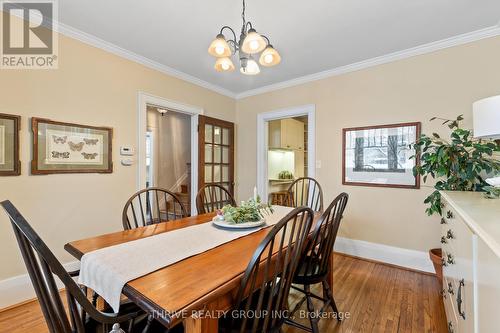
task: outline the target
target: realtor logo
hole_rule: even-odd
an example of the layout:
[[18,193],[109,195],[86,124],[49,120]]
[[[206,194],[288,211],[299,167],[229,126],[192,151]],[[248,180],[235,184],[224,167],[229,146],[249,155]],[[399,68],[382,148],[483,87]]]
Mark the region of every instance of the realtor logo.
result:
[[56,69],[58,64],[57,57],[57,38],[55,26],[57,19],[56,15],[57,9],[55,0],[20,0],[16,1],[1,1],[1,8],[3,17],[2,24],[2,41],[1,60],[0,69]]

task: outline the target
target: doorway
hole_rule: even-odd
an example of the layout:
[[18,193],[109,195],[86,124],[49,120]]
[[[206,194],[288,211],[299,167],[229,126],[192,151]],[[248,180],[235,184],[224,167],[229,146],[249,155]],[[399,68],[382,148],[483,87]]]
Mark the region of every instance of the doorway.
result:
[[191,138],[190,115],[183,113],[151,105],[147,105],[146,159],[146,180],[145,187],[157,187],[165,189],[175,194],[189,213],[191,210],[190,186],[191,182]]
[[[181,114],[185,116],[189,119],[190,135],[189,146],[190,162],[192,166],[198,166],[198,117],[204,113],[202,108],[187,105],[142,92],[138,92],[138,122],[137,153],[137,175],[136,186],[138,190],[142,189],[149,184],[155,184],[155,173],[152,167],[155,165],[155,154],[151,154],[156,149],[154,142],[157,141],[154,131],[148,128],[148,108],[153,108],[160,109]],[[189,174],[187,175],[189,184],[187,189],[189,193],[189,202],[194,204],[198,188],[198,167],[192,167]],[[191,203],[190,214],[196,214],[196,206]]]
[[257,135],[257,190],[261,198],[275,204],[283,204],[279,200],[284,200],[286,191],[294,179],[306,176],[315,177],[315,105],[310,105],[303,106],[258,114]]
[[[138,98],[138,117],[137,158],[138,162],[137,181],[137,190],[143,189],[147,185],[158,184],[158,175],[155,176],[154,165],[158,163],[154,150],[158,148],[158,140],[157,135],[150,125],[148,129],[148,108],[158,114],[154,117],[161,117],[162,112],[174,114],[189,120],[189,143],[182,143],[183,147],[189,146],[190,163],[191,167],[186,176],[187,189],[189,193],[190,211],[191,215],[196,215],[197,211],[195,203],[198,191],[204,184],[218,184],[226,188],[234,196],[234,123],[202,115],[205,111],[201,108],[172,101],[145,93],[139,91]],[[176,182],[172,186],[182,191],[182,177],[178,177]],[[180,163],[181,167],[183,163],[189,163],[184,161]]]

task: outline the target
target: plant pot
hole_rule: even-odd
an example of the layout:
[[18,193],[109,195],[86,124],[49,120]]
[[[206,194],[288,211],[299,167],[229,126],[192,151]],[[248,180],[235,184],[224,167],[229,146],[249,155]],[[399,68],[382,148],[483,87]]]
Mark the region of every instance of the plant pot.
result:
[[437,277],[441,286],[442,286],[443,282],[443,278],[442,257],[442,251],[440,248],[437,248],[429,250],[429,256],[433,264],[436,274]]

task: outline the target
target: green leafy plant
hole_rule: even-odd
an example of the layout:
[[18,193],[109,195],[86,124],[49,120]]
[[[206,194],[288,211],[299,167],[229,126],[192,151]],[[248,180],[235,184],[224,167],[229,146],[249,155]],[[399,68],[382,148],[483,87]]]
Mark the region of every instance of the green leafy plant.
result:
[[426,211],[429,216],[436,213],[442,215],[442,207],[440,190],[463,191],[484,191],[488,185],[483,178],[484,174],[496,173],[500,172],[500,161],[494,157],[494,152],[500,151],[500,145],[494,141],[474,139],[470,130],[461,128],[460,123],[463,119],[462,114],[454,120],[445,119],[434,117],[430,121],[440,120],[451,129],[450,139],[445,139],[434,133],[430,136],[423,134],[411,147],[415,148],[416,153],[420,158],[420,165],[416,165],[413,169],[414,175],[422,175],[425,183],[429,175],[436,180],[435,191],[426,198],[424,202],[429,205]]
[[293,175],[292,172],[291,172],[287,170],[285,170],[281,171],[278,175],[278,179],[293,179]]
[[247,201],[243,201],[239,207],[234,207],[230,205],[224,206],[218,213],[218,215],[222,215],[225,221],[230,222],[236,223],[255,222],[259,221],[264,218],[264,214],[270,214],[274,212],[272,206],[266,203],[262,203],[260,198],[258,195],[256,200],[252,199]]
[[486,192],[485,195],[486,197],[492,199],[496,199],[500,198],[500,188],[498,187],[490,186],[486,186],[482,189]]

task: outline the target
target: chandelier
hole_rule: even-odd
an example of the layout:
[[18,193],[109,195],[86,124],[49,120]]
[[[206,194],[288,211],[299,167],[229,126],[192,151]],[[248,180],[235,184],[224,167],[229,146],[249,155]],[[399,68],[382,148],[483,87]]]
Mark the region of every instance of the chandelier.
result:
[[[243,22],[239,39],[238,41],[235,32],[230,26],[223,26],[213,42],[210,45],[208,50],[209,54],[217,58],[214,67],[216,71],[220,72],[233,71],[235,67],[230,57],[238,53],[240,64],[240,72],[246,75],[255,75],[261,72],[259,65],[255,59],[258,58],[258,61],[262,66],[269,67],[280,64],[281,58],[279,54],[270,43],[268,37],[258,33],[253,27],[251,22],[247,22],[245,16],[245,0],[243,0],[242,20]],[[232,34],[233,39],[227,39],[224,34],[224,30],[229,30]]]

